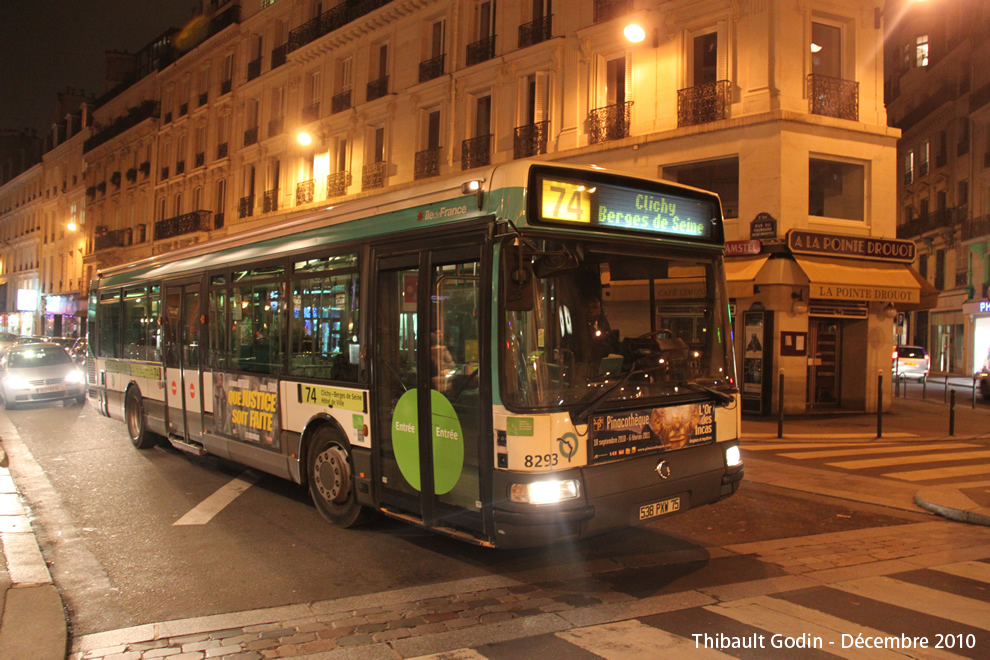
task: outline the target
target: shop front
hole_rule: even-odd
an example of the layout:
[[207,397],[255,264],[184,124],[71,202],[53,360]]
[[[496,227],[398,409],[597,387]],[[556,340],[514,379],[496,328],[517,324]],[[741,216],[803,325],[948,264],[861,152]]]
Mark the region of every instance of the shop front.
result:
[[43,334],[49,336],[80,337],[79,300],[77,296],[69,295],[45,295],[44,300],[43,315],[44,323]]
[[[783,381],[784,413],[793,414],[830,410],[875,411],[881,382],[891,382],[892,327],[899,308],[919,305],[921,285],[909,265],[915,254],[912,242],[791,230],[784,241],[768,242],[759,254],[726,259],[730,296],[736,307],[734,326],[744,414],[763,415],[776,414]],[[886,399],[890,388],[884,388]]]

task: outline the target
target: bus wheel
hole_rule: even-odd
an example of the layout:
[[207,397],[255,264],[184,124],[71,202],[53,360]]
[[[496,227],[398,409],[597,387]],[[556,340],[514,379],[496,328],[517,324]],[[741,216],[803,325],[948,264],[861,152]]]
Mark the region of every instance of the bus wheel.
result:
[[342,439],[328,426],[323,426],[315,431],[309,454],[308,469],[309,490],[316,507],[324,518],[338,526],[346,528],[356,524],[363,518],[364,508],[357,503],[354,488],[353,471],[348,443]]
[[136,387],[132,387],[128,390],[125,403],[125,414],[129,436],[133,445],[139,449],[150,449],[157,443],[157,437],[145,428],[143,417],[143,406],[141,397]]

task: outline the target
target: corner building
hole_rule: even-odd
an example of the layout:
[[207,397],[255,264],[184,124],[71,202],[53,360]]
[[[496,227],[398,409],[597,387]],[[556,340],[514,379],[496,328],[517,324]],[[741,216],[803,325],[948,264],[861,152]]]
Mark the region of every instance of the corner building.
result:
[[[757,415],[776,412],[779,374],[784,373],[784,407],[787,414],[823,409],[876,410],[879,374],[889,384],[892,324],[900,309],[919,304],[921,284],[910,268],[915,245],[895,240],[897,129],[889,128],[883,102],[883,32],[874,18],[880,2],[785,0],[561,1],[370,0],[333,5],[296,0],[203,1],[201,17],[165,33],[131,58],[118,85],[97,102],[93,134],[86,144],[88,269],[143,259],[189,244],[285,221],[294,214],[381,192],[408,189],[431,177],[526,157],[609,167],[713,190],[721,195],[731,256],[727,258],[744,410]],[[642,28],[638,43],[623,34],[631,22]]]

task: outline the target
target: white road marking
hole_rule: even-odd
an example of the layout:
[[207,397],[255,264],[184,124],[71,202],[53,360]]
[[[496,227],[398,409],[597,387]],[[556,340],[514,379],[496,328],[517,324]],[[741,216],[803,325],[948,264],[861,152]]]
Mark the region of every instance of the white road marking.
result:
[[189,525],[202,525],[207,523],[253,484],[260,479],[261,474],[247,469],[240,477],[235,478],[200,503],[175,522],[172,526]]
[[856,448],[833,450],[782,453],[778,456],[796,459],[825,458],[860,455],[887,454],[906,452],[939,451],[943,450],[975,447],[979,445],[961,443],[944,443],[938,444],[903,445],[880,447],[869,446]]
[[820,443],[771,443],[745,444],[745,435],[741,446],[744,451],[766,451],[784,449],[801,449],[820,448],[829,447],[858,448],[873,446],[858,442]]
[[974,561],[966,561],[935,567],[931,569],[953,575],[990,584],[990,564]]
[[941,462],[990,458],[990,451],[986,450],[977,451],[950,453],[941,453],[934,455],[890,457],[886,458],[854,460],[829,463],[826,465],[846,469],[859,469],[923,463],[933,464]]
[[833,584],[830,588],[839,589],[857,595],[926,614],[947,619],[985,630],[990,630],[990,603],[952,594],[886,577],[873,577]]
[[982,464],[944,467],[910,471],[888,473],[881,476],[908,481],[919,481],[966,476],[990,474],[990,464],[984,463]]
[[[785,438],[832,439],[840,440],[843,439],[854,439],[858,438],[867,439],[873,439],[877,437],[876,433],[868,432],[862,432],[860,433],[785,433]],[[742,432],[742,439],[750,438],[771,439],[778,437],[776,433],[750,433]],[[886,432],[882,435],[884,439],[893,438],[914,438],[919,436],[917,434],[901,432]]]

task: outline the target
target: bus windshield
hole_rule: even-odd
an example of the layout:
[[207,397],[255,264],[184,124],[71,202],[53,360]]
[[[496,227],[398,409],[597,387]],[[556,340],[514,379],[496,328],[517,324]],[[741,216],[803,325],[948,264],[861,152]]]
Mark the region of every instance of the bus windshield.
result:
[[721,399],[728,398],[716,391],[736,388],[722,258],[718,254],[626,249],[602,241],[536,240],[502,249],[500,280],[503,284],[501,364],[502,402],[513,409],[573,408],[586,415],[590,406],[609,405],[622,400],[651,399],[651,406],[669,397],[707,392]]

